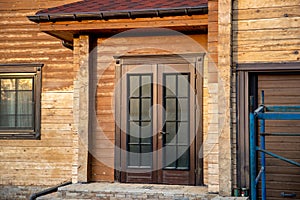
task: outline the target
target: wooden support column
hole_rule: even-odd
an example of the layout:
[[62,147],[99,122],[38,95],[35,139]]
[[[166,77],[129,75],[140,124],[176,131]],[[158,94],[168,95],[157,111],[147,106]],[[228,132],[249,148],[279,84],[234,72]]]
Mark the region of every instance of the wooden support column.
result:
[[204,158],[206,162],[207,166],[207,172],[205,173],[207,176],[208,191],[212,193],[219,193],[219,162],[218,164],[219,157],[219,143],[218,138],[219,134],[218,105],[219,84],[218,69],[218,0],[209,0],[208,3],[208,59],[208,96],[209,94],[208,103],[208,133],[206,143],[204,144],[205,152]]
[[89,124],[89,74],[89,37],[84,35],[74,39],[74,78],[75,76],[74,85],[74,102],[73,106],[74,116],[73,139],[73,153],[72,178],[72,183],[83,182],[88,182],[88,146]]
[[219,86],[219,151],[219,194],[223,196],[231,196],[232,182],[232,137],[231,133],[232,129],[232,120],[231,93],[231,83],[232,51],[231,28],[232,30],[232,4],[231,0],[223,0],[218,2],[218,64]]

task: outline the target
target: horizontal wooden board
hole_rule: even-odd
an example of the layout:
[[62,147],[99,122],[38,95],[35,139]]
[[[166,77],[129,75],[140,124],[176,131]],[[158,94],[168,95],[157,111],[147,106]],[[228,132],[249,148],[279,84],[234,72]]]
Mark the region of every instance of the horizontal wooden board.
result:
[[237,41],[233,42],[233,47],[234,45],[233,51],[238,52],[236,51],[243,52],[252,52],[271,51],[283,51],[288,49],[291,50],[295,50],[295,51],[300,49],[300,40],[298,37],[297,39],[281,40],[260,40],[262,39],[255,40],[251,40]]
[[299,39],[300,32],[300,28],[287,28],[271,29],[251,30],[241,30],[234,26],[233,29],[233,41],[255,41],[262,40],[260,41],[269,40],[284,40],[295,39]]
[[286,1],[278,0],[260,1],[245,0],[241,1],[237,0],[234,0],[233,3],[233,8],[236,9],[241,9],[258,8],[264,8],[277,7],[281,8],[287,6],[298,6],[300,5],[300,1],[298,0],[284,0]]
[[300,27],[299,22],[300,17],[291,17],[287,18],[286,17],[282,18],[278,18],[266,19],[248,20],[244,20],[234,21],[232,25],[238,27],[238,30],[254,30],[269,29],[273,29],[292,28],[298,28]]
[[233,54],[238,61],[240,63],[259,62],[296,62],[300,60],[300,54],[299,54],[293,50],[284,50],[280,51],[270,51],[250,52],[237,52],[233,53]]
[[286,6],[278,7],[273,6],[261,8],[256,8],[244,9],[234,10],[233,15],[233,19],[234,21],[243,20],[262,19],[278,18],[289,17],[299,17],[300,6],[298,5],[294,5],[290,6],[284,5]]

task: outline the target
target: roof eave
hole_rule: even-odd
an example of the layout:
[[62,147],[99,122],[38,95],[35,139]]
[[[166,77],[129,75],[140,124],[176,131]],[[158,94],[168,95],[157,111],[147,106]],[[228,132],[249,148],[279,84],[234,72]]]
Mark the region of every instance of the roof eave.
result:
[[121,19],[129,19],[142,18],[161,17],[176,16],[180,16],[189,15],[187,16],[195,15],[208,14],[208,6],[206,5],[196,7],[179,8],[169,9],[155,9],[143,10],[121,11],[98,12],[88,13],[72,13],[50,14],[39,14],[32,16],[28,16],[28,19],[36,23],[46,22],[67,21],[71,21],[94,20],[98,20]]

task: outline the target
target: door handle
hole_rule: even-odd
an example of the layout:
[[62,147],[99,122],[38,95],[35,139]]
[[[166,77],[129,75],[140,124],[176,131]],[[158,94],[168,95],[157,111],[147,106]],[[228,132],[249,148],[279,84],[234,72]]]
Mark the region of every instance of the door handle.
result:
[[160,134],[164,135],[169,134],[168,132],[160,131]]
[[296,193],[289,193],[281,192],[281,197],[293,197],[291,198],[296,197]]

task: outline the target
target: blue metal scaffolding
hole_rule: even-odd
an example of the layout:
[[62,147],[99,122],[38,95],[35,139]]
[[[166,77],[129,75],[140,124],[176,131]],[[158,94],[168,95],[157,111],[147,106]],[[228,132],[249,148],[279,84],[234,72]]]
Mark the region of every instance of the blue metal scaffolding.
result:
[[[250,196],[251,200],[257,200],[257,186],[259,181],[261,180],[261,199],[266,200],[266,161],[265,154],[269,155],[273,157],[297,166],[300,167],[300,163],[294,161],[273,153],[265,149],[265,136],[300,136],[300,133],[265,133],[265,120],[300,120],[300,106],[264,106],[264,92],[263,90],[261,96],[262,100],[262,104],[255,110],[250,110]],[[261,168],[257,174],[257,152],[261,153],[260,154],[260,162]],[[260,122],[260,128],[258,132],[256,127],[257,118]],[[260,139],[259,146],[257,143],[257,138],[259,134]],[[250,102],[253,106],[253,97]],[[292,194],[286,194],[289,195],[294,195]]]

